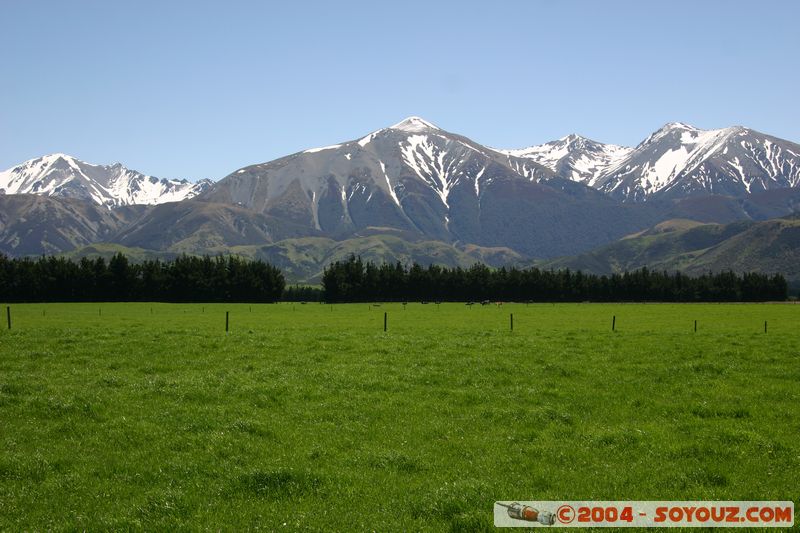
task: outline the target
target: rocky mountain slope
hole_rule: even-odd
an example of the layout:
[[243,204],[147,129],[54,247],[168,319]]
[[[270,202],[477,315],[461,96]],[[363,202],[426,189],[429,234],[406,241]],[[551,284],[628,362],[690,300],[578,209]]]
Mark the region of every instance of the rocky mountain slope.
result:
[[139,214],[135,210],[111,210],[93,203],[69,198],[56,198],[27,194],[0,195],[0,252],[16,256],[50,254],[57,253],[96,242],[111,240],[117,231],[137,218]]

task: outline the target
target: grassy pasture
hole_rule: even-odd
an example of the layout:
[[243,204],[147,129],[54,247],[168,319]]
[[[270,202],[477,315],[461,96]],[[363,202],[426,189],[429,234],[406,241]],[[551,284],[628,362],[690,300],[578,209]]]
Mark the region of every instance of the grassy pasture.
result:
[[[12,304],[13,329],[6,330],[4,305],[0,333],[0,530],[125,529],[404,530],[490,530],[494,500],[523,499],[771,499],[800,501],[800,306],[785,304],[589,304],[466,306],[459,304],[308,305],[136,304]],[[389,313],[389,332],[383,333],[383,312]],[[230,333],[225,335],[225,311],[230,311]],[[509,332],[509,314],[514,313],[514,332]]]

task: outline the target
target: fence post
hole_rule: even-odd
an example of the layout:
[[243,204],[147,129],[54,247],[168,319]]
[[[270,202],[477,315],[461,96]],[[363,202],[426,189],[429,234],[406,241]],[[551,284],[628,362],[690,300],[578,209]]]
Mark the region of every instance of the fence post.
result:
[[510,331],[514,332],[513,331],[513,313],[511,313],[510,316]]
[[229,313],[230,312],[226,311],[225,320],[225,330],[227,334],[229,330]]
[[388,316],[387,318],[388,313],[386,311],[384,314],[384,332],[388,331],[387,330],[387,324]]
[[612,317],[612,331],[615,331],[615,326],[616,318],[614,314]]
[[7,306],[7,318],[8,328],[10,331],[12,323],[11,320],[11,315],[10,306]]

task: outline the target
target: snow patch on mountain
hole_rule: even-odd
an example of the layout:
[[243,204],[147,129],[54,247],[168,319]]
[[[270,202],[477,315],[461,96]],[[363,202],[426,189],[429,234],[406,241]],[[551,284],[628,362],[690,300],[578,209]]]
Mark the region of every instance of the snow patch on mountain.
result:
[[359,145],[363,148],[368,144],[374,140],[378,135],[385,130],[377,130],[358,140],[357,143]]
[[387,173],[385,164],[381,161],[379,161],[381,169],[384,175],[388,189],[390,195],[397,206],[400,207],[401,205],[399,200],[393,187],[392,187],[388,173]]
[[342,146],[341,144],[335,144],[337,145],[332,145],[321,147],[309,149],[306,150],[302,153],[315,153],[327,150],[331,150],[336,149]]
[[452,184],[452,169],[456,160],[445,161],[446,152],[441,150],[425,135],[409,135],[405,143],[401,143],[401,153],[404,161],[423,181],[427,182],[440,198],[445,206],[450,208],[447,200]]
[[475,192],[476,198],[480,199],[480,179],[484,173],[486,169],[485,165],[477,174],[475,178],[474,185]]

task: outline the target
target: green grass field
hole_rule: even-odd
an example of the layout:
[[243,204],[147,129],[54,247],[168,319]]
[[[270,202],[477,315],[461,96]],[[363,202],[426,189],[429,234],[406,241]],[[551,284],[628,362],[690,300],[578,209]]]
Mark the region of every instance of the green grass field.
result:
[[[199,529],[454,531],[491,529],[494,500],[596,499],[673,500],[800,500],[800,306],[785,304],[741,305],[642,305],[620,304],[467,306],[459,304],[309,305],[48,304],[12,305],[13,329],[0,331],[0,530]],[[225,334],[225,310],[230,311],[230,334]],[[389,330],[383,333],[383,312],[388,312]],[[509,332],[509,313],[514,313],[514,332]]]

